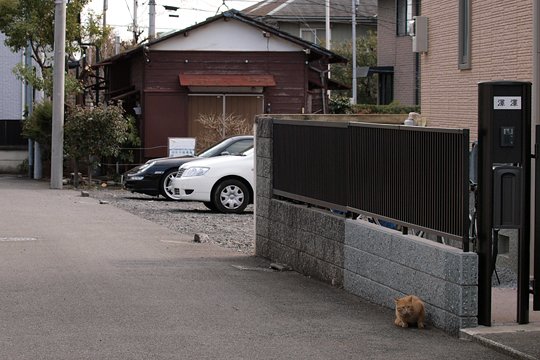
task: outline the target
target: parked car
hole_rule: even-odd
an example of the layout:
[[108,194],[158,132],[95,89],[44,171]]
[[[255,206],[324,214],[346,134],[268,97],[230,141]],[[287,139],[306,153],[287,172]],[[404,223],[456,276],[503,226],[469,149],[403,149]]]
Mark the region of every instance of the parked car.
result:
[[254,149],[251,148],[239,154],[205,159],[185,163],[181,166],[177,175],[172,181],[172,186],[175,197],[181,200],[198,201],[203,202],[205,206],[211,210],[226,213],[242,213],[248,204],[253,203],[254,187]]
[[123,176],[123,184],[124,188],[134,193],[140,193],[152,196],[157,196],[161,195],[170,200],[178,200],[178,196],[173,193],[171,185],[171,181],[176,175],[180,166],[188,162],[199,159],[239,153],[253,146],[253,136],[245,135],[247,136],[235,136],[225,139],[202,152],[196,156],[168,157],[152,159],[141,165],[128,170]]

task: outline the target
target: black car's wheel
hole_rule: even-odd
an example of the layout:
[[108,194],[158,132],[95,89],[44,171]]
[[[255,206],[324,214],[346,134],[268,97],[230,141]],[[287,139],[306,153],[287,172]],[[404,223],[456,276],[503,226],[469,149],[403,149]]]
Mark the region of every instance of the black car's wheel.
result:
[[172,187],[172,180],[177,174],[178,170],[176,169],[171,169],[164,173],[160,180],[160,194],[169,200],[179,200],[179,196],[174,194],[174,190]]
[[219,183],[212,195],[212,201],[217,210],[224,213],[242,213],[250,201],[248,188],[240,180],[234,179],[228,179]]
[[209,210],[214,211],[218,211],[218,210],[214,204],[213,202],[203,202],[203,203]]

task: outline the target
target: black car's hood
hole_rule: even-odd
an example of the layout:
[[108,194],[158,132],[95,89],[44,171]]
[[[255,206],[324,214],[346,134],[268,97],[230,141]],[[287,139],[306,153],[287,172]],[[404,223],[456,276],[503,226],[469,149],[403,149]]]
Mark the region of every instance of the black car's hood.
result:
[[[149,162],[155,162],[150,168],[152,172],[157,171],[163,170],[175,167],[178,167],[187,162],[198,159],[200,158],[196,156],[185,156],[181,157],[158,158],[150,160]],[[146,164],[142,164],[127,171],[126,174],[133,174],[139,172],[141,167],[142,167]]]
[[193,156],[183,156],[181,157],[177,157],[159,158],[151,160],[152,162],[155,161],[155,165],[167,165],[165,166],[179,164],[178,166],[182,165],[183,163],[197,159],[199,157]]

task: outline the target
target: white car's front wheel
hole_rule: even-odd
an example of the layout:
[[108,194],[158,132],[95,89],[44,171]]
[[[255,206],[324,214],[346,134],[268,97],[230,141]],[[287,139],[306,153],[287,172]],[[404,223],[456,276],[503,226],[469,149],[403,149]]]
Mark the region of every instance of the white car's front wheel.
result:
[[235,179],[227,179],[218,184],[212,196],[212,201],[218,211],[225,213],[242,213],[249,203],[249,191],[246,185],[242,181]]

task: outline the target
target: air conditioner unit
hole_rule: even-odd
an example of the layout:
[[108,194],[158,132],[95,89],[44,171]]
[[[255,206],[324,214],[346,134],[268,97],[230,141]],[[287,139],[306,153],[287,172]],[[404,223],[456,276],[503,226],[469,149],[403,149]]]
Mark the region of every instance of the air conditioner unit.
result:
[[408,32],[412,39],[412,48],[413,52],[417,52],[422,53],[428,51],[428,18],[425,16],[414,16],[412,20],[408,23]]

